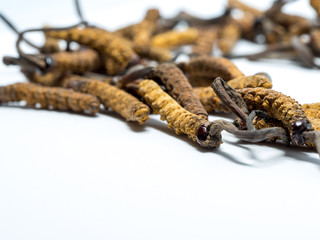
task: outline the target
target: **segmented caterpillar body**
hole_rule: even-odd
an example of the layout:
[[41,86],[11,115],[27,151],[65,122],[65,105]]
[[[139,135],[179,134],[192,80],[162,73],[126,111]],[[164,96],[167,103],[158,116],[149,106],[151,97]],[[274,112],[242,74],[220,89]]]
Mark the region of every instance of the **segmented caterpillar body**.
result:
[[306,115],[301,105],[296,101],[290,97],[271,89],[259,88],[246,88],[242,89],[237,90],[240,95],[244,100],[248,106],[249,110],[261,110],[266,112],[269,116],[274,117],[282,122],[285,127],[289,132],[293,140],[298,137],[301,133],[305,131],[312,130],[311,124]]
[[218,36],[218,32],[217,28],[205,28],[199,30],[199,36],[197,40],[193,46],[192,50],[192,54],[193,56],[210,55],[208,56],[212,55],[213,47],[214,43],[216,40]]
[[178,68],[173,64],[167,63],[163,63],[158,66],[148,77],[154,79],[159,79],[168,91],[171,96],[188,111],[197,115],[200,117],[207,119],[208,115],[201,103],[200,100],[194,91],[188,80],[179,68]]
[[111,108],[113,111],[118,113],[128,121],[136,121],[142,124],[149,119],[149,107],[141,102],[136,98],[128,93],[122,90],[101,81],[77,76],[74,76],[67,78],[62,85],[70,87],[77,91],[85,93],[89,93],[99,98],[102,104],[107,108]]
[[225,58],[219,58],[207,56],[198,56],[200,57],[191,58],[189,62],[179,63],[178,66],[181,70],[187,74],[188,78],[191,83],[195,83],[199,86],[210,86],[210,85],[216,77],[222,77],[226,82],[237,77],[244,76],[244,75],[229,59]]
[[82,29],[78,28],[73,28],[69,30],[62,30],[54,31],[56,30],[47,31],[48,36],[55,38],[62,39],[69,41],[74,41],[78,43],[92,48],[96,50],[104,56],[105,66],[107,73],[113,75],[121,73],[130,64],[137,61],[137,56],[132,48],[131,43],[124,39],[114,34],[98,28],[87,27]]
[[151,40],[151,45],[166,48],[172,48],[188,44],[192,44],[196,42],[199,36],[199,33],[197,29],[193,28],[190,28],[184,31],[177,31],[175,30],[169,31],[155,35]]
[[[194,88],[194,90],[200,99],[200,100],[202,104],[205,108],[208,113],[215,112],[215,111],[220,112],[230,112],[230,110],[222,103],[220,99],[215,93],[211,87],[207,87],[198,87]],[[257,75],[247,76],[243,76],[233,79],[228,82],[229,86],[230,86],[235,89],[248,88],[253,88],[257,87],[270,88],[272,87],[272,84],[270,80],[266,75],[262,74],[255,74]]]
[[16,83],[8,86],[0,87],[0,103],[14,102],[24,100],[28,106],[35,106],[36,104],[40,104],[42,108],[49,108],[67,111],[70,110],[76,112],[84,112],[93,115],[99,111],[100,102],[97,98],[92,95],[74,92],[74,91],[61,88],[53,87],[45,87],[41,86],[31,83]]
[[229,54],[239,39],[241,35],[241,30],[239,26],[239,25],[234,22],[229,22],[231,23],[226,24],[221,30],[219,35],[218,46],[222,53],[225,55]]

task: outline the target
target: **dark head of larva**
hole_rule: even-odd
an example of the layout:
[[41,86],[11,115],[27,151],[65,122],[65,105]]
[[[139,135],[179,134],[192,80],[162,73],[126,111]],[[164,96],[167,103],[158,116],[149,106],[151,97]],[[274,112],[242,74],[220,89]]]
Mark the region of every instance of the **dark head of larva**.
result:
[[200,144],[205,141],[206,141],[209,134],[210,128],[209,126],[205,126],[203,123],[197,130],[196,135],[196,139],[199,144]]
[[313,129],[311,123],[306,119],[301,119],[292,123],[291,128],[292,136],[292,140],[293,144],[298,145],[302,145],[305,143],[303,138],[301,135],[304,131],[308,130],[312,130]]

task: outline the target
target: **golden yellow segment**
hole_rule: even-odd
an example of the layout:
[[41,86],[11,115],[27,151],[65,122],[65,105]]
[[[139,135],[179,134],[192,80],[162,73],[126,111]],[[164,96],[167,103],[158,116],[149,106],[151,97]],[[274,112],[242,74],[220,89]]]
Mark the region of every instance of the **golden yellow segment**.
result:
[[320,16],[320,0],[310,0],[310,4],[314,9],[316,12],[319,18]]
[[69,71],[73,73],[83,73],[89,71],[89,72],[93,71],[97,69],[101,66],[101,63],[99,55],[97,51],[90,49],[83,49],[85,50],[81,50],[72,52],[65,52],[65,51],[57,53],[52,54],[51,57],[53,61],[53,70],[56,71]]
[[136,121],[142,124],[149,119],[149,114],[150,112],[149,107],[130,94],[122,90],[101,81],[77,76],[73,76],[66,79],[63,84],[65,86],[72,87],[74,90],[79,91],[84,93],[88,93],[98,97],[102,104],[107,108],[111,108],[115,112],[119,114],[123,117],[128,121]]
[[137,56],[132,48],[132,44],[124,38],[120,37],[113,33],[108,32],[102,29],[90,27],[81,29],[79,28],[75,28],[68,30],[62,30],[54,31],[56,30],[47,31],[48,36],[53,38],[62,39],[68,41],[73,41],[78,43],[92,48],[98,51],[104,58],[104,63],[106,70],[108,74],[113,75],[121,73],[131,62],[136,60]]
[[194,44],[197,40],[199,36],[199,33],[197,29],[193,28],[188,28],[187,30],[183,31],[177,31],[175,30],[169,31],[155,35],[152,39],[151,41],[151,45],[165,48],[172,48],[184,45],[190,44]]
[[308,109],[304,109],[305,112],[308,118],[311,118],[320,119],[320,111],[319,109],[309,108]]
[[188,135],[188,137],[194,141],[196,141],[196,133],[200,125],[208,121],[200,118],[196,115],[189,112],[180,106],[175,100],[162,90],[162,89],[158,84],[151,80],[144,80],[139,83],[139,89],[138,94],[144,98],[146,102],[150,105],[155,113],[160,113],[161,119],[167,121],[168,127],[175,130],[176,134],[180,134],[182,133]]
[[146,58],[160,62],[160,63],[169,61],[170,60],[174,57],[173,56],[170,50],[166,48],[149,45],[144,46],[138,45],[134,45],[133,47],[135,51],[140,57],[145,58]]
[[0,87],[0,102],[13,102],[22,100],[26,101],[27,106],[35,106],[36,104],[40,104],[42,108],[46,108],[57,109],[66,111],[70,110],[76,112],[87,112],[92,115],[99,111],[100,102],[97,98],[92,95],[74,92],[74,91],[56,87],[45,87],[41,86],[31,83],[18,83],[8,86]]
[[212,55],[213,47],[216,40],[218,36],[218,32],[217,28],[208,28],[204,29],[200,29],[199,31],[199,35],[198,39],[193,46],[192,51],[192,55],[196,56],[207,55]]
[[280,92],[270,89],[260,88],[250,88],[238,89],[237,91],[244,100],[248,106],[249,110],[260,110],[265,111],[268,115],[277,119],[281,121],[287,130],[292,134],[292,127],[295,122],[303,120],[307,123],[310,123],[301,105],[296,101],[292,98]]
[[232,22],[227,24],[221,29],[221,30],[218,42],[218,46],[221,51],[224,54],[222,55],[226,55],[230,53],[235,45],[239,39],[241,35],[241,30],[238,24]]
[[257,17],[261,16],[262,14],[263,16],[263,12],[259,10],[249,6],[238,0],[228,0],[228,7],[231,8],[236,8],[241,10],[245,12],[248,12],[252,14]]
[[59,82],[63,75],[63,73],[58,71],[54,71],[42,74],[38,72],[34,71],[31,71],[31,72],[23,68],[21,68],[21,72],[27,77],[29,81],[45,86],[53,86],[58,85]]
[[178,63],[178,67],[187,74],[189,80],[193,86],[209,86],[213,81],[216,77],[222,77],[226,82],[237,77],[244,76],[244,75],[233,62],[226,58],[221,57],[221,58],[214,57],[208,56],[201,56],[197,57],[191,58],[189,62]]
[[311,109],[315,109],[320,111],[320,103],[313,103],[309,104],[303,104],[302,106],[304,110]]

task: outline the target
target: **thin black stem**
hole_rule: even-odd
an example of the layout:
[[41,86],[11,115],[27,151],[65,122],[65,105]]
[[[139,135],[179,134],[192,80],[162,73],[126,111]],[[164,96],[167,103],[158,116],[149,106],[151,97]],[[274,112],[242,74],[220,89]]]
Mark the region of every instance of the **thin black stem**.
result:
[[[9,28],[15,32],[15,33],[19,35],[21,33],[18,30],[9,19],[2,14],[0,12],[0,18],[7,24]],[[28,40],[24,38],[23,39],[27,44],[36,49],[40,50],[40,47],[37,46]]]

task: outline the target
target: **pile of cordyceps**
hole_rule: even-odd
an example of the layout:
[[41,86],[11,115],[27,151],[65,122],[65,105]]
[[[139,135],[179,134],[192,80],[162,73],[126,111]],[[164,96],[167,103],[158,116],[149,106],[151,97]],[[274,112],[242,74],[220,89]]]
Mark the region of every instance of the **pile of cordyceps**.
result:
[[[91,25],[83,18],[78,0],[75,5],[80,19],[79,24],[70,27],[60,28],[46,27],[19,32],[2,14],[1,17],[18,35],[16,44],[18,57],[5,56],[2,61],[7,65],[17,65],[30,83],[18,83],[0,87],[0,100],[2,104],[17,101],[25,101],[27,106],[33,106],[39,108],[79,112],[93,115],[99,112],[100,104],[119,114],[128,121],[135,121],[141,124],[148,120],[150,113],[159,114],[177,134],[184,134],[204,147],[218,148],[222,142],[221,132],[224,130],[245,141],[256,142],[267,140],[272,141],[282,141],[287,144],[303,145],[320,150],[320,103],[301,105],[290,97],[271,89],[272,85],[269,75],[263,72],[247,77],[226,57],[237,57],[231,55],[231,50],[240,38],[267,43],[266,50],[257,54],[242,56],[252,59],[276,57],[280,56],[301,62],[306,67],[317,67],[314,56],[320,55],[320,28],[316,21],[312,22],[302,17],[290,15],[282,12],[282,7],[291,1],[278,0],[267,10],[262,12],[235,0],[230,0],[223,15],[210,19],[204,19],[182,12],[173,18],[163,18],[157,9],[148,10],[141,22],[111,32]],[[208,121],[208,114],[215,112],[232,112],[236,117],[233,122],[222,120]],[[46,38],[42,48],[28,41],[27,35],[31,32],[42,32]],[[184,45],[191,45],[188,62],[176,62],[176,56],[184,52]],[[39,50],[37,54],[27,54],[20,46],[22,41]],[[311,5],[320,17],[320,0],[310,0]],[[213,47],[216,43],[224,57],[212,57]],[[174,28],[183,20],[189,27],[181,31]],[[61,41],[66,42],[66,49],[61,49]],[[77,43],[78,49],[72,49],[71,43]]]

